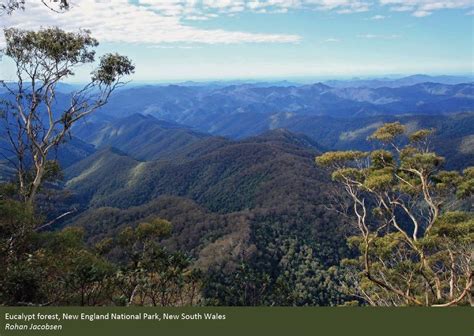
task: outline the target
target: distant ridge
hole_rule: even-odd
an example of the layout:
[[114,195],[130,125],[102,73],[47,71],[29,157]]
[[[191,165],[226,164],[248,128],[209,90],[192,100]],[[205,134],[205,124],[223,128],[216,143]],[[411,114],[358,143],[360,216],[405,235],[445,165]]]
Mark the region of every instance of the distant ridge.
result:
[[172,156],[181,149],[191,144],[207,137],[208,135],[194,131],[190,127],[181,125],[170,121],[157,120],[154,116],[138,114],[134,114],[125,118],[80,125],[76,130],[76,135],[85,141],[94,145],[98,148],[107,147],[114,147],[135,158],[141,160],[151,160],[159,158],[164,158]]
[[432,76],[421,74],[417,74],[409,76],[395,79],[391,78],[358,79],[346,80],[333,80],[325,81],[324,83],[330,86],[338,88],[358,87],[375,88],[386,87],[393,88],[413,85],[428,82],[443,84],[456,85],[454,84],[470,83],[474,81],[474,76],[452,76],[446,75],[436,76]]

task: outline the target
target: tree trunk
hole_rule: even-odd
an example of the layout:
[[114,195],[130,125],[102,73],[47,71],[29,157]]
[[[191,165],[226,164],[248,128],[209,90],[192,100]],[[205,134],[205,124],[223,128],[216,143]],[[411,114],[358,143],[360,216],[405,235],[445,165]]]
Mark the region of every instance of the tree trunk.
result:
[[36,166],[36,174],[31,186],[26,200],[27,204],[32,205],[33,203],[39,188],[41,185],[45,171],[44,168],[44,160],[42,160],[42,162],[37,163]]

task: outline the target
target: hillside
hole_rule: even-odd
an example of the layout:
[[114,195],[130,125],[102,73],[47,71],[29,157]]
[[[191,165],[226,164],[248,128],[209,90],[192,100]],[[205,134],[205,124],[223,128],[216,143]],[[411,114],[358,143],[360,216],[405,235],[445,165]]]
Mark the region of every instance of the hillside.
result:
[[[192,145],[192,152],[202,154],[185,160],[177,161],[160,160],[145,162],[140,162],[112,148],[104,149],[65,170],[67,187],[75,191],[94,206],[115,206],[124,208],[143,204],[161,195],[172,195],[190,198],[214,211],[227,212],[272,205],[277,199],[289,194],[308,197],[319,189],[321,182],[325,180],[323,173],[313,167],[313,158],[318,152],[307,137],[298,137],[286,131],[277,130],[258,137],[237,142],[227,141],[223,143],[220,138],[213,139],[214,144],[207,139]],[[315,183],[310,190],[303,186],[308,185],[310,179]]]
[[[148,218],[157,216],[173,221],[173,235],[163,242],[169,249],[183,251],[193,258],[195,267],[205,270],[212,277],[218,277],[207,284],[206,295],[215,304],[254,304],[278,300],[282,304],[296,304],[290,294],[281,296],[276,293],[292,290],[297,282],[305,281],[306,275],[300,274],[284,281],[288,260],[302,267],[310,259],[315,265],[314,272],[320,272],[332,265],[336,265],[347,252],[343,239],[350,228],[325,207],[331,183],[326,173],[314,166],[314,155],[320,152],[319,146],[305,136],[296,135],[284,130],[276,130],[256,137],[240,141],[231,141],[218,138],[208,138],[190,145],[194,154],[180,160],[163,160],[140,162],[113,148],[106,148],[66,169],[67,186],[80,200],[83,212],[65,224],[85,227],[87,241],[94,243],[105,237],[115,236],[124,225],[134,225]],[[339,301],[338,296],[330,293],[321,284],[312,288],[312,292],[298,304],[310,304]],[[252,299],[254,303],[242,298],[243,275],[261,279],[254,283],[260,294]],[[296,251],[313,251],[303,258]],[[288,283],[290,287],[281,288],[281,281]],[[232,282],[236,286],[227,286],[226,282]],[[228,290],[217,289],[224,285]]]
[[170,122],[159,120],[149,115],[135,114],[128,117],[120,119],[96,119],[90,122],[79,124],[75,131],[76,135],[86,142],[92,144],[97,148],[112,147],[116,148],[139,160],[151,160],[159,158],[164,158],[173,156],[182,149],[193,143],[208,137],[208,135],[196,132],[187,127]]

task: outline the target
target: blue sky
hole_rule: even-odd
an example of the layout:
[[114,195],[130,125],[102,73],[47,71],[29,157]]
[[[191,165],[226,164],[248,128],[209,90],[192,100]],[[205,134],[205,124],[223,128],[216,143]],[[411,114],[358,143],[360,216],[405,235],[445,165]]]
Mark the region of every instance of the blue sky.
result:
[[[226,0],[113,0],[87,0],[73,1],[71,12],[60,14],[49,12],[40,4],[33,4],[23,13],[18,12],[10,17],[2,17],[2,25],[33,29],[56,25],[68,30],[89,28],[100,41],[99,54],[115,50],[131,57],[137,66],[134,81],[166,81],[220,79],[323,78],[423,73],[434,74],[472,74],[474,67],[474,21],[472,1],[460,0],[366,0],[270,0],[266,1]],[[1,63],[1,74],[5,79],[12,75],[12,65],[4,58]],[[85,81],[92,65],[78,70],[72,81]]]

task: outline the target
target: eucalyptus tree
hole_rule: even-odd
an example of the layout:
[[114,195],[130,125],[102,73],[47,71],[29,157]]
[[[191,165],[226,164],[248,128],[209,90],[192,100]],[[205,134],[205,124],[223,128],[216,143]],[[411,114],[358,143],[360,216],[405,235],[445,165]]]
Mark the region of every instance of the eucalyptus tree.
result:
[[134,66],[129,58],[115,53],[108,53],[101,57],[95,70],[91,72],[89,82],[76,91],[59,97],[58,86],[61,82],[74,76],[74,72],[78,67],[95,62],[98,42],[87,29],[76,33],[64,31],[58,28],[51,28],[32,31],[10,28],[4,30],[6,46],[2,53],[14,64],[16,79],[10,82],[1,81],[1,85],[7,93],[2,100],[1,112],[8,141],[13,155],[8,158],[16,171],[19,193],[23,201],[31,205],[43,181],[58,169],[55,164],[49,160],[50,153],[67,140],[75,123],[89,115],[107,103],[111,95],[116,89],[125,84],[124,77],[134,72]]
[[345,262],[346,267],[359,275],[357,281],[357,295],[372,305],[406,305],[447,306],[472,303],[471,291],[473,282],[472,251],[474,240],[474,216],[472,212],[472,197],[474,190],[474,167],[469,167],[462,172],[442,170],[444,159],[429,149],[429,137],[434,130],[420,130],[407,135],[406,127],[397,122],[384,125],[374,132],[370,139],[383,143],[383,148],[371,152],[351,151],[328,152],[316,158],[317,165],[331,168],[333,180],[337,181],[350,201],[349,217],[355,225],[357,234],[347,240],[359,251],[359,257]]
[[127,227],[120,232],[115,242],[110,240],[106,243],[110,246],[117,245],[121,253],[120,269],[115,278],[117,288],[121,295],[117,301],[118,304],[131,305],[174,306],[184,306],[199,304],[202,275],[200,271],[192,268],[189,258],[178,252],[168,252],[158,241],[171,235],[172,227],[171,223],[161,218],[151,218],[139,224],[135,228]]

